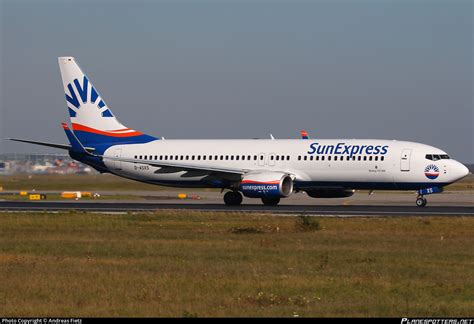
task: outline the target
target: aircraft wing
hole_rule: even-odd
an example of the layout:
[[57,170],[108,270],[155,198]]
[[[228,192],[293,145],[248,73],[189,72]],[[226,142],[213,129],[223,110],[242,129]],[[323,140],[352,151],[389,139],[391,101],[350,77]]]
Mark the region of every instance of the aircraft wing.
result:
[[113,157],[99,156],[105,160],[108,160],[124,162],[149,165],[156,167],[168,167],[178,169],[178,171],[200,171],[213,172],[242,175],[252,170],[244,169],[220,168],[209,166],[200,166],[190,165],[178,163],[174,163],[155,161],[146,160],[140,159],[133,159]]

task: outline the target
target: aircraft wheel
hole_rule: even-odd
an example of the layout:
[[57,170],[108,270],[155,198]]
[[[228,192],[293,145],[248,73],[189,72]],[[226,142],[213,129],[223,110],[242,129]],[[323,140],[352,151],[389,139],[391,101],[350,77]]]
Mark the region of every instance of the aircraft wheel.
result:
[[419,197],[418,199],[417,197],[416,204],[419,207],[425,207],[427,204],[427,199],[422,197]]
[[243,199],[242,195],[238,192],[230,191],[224,195],[224,201],[227,206],[237,206],[241,204]]
[[262,201],[265,206],[276,206],[280,202],[280,198],[272,198],[264,197],[263,196]]

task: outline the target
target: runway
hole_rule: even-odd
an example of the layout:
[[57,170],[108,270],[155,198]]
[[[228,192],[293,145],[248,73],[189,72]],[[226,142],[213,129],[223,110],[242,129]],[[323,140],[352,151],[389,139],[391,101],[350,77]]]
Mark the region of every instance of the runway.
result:
[[223,204],[193,203],[183,202],[184,203],[144,202],[59,202],[0,201],[0,211],[60,211],[75,210],[97,212],[132,212],[166,210],[188,210],[206,212],[243,212],[285,215],[339,216],[343,217],[358,216],[465,216],[474,217],[474,207],[438,206],[429,206],[422,208],[414,206],[386,205],[282,205],[272,207],[266,206],[259,204],[246,204],[230,207]]

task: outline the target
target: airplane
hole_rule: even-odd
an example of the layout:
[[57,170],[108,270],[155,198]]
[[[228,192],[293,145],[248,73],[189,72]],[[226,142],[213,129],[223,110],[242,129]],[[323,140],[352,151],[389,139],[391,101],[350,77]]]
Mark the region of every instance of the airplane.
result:
[[59,63],[71,125],[61,123],[70,144],[61,144],[21,139],[12,140],[67,150],[71,158],[92,167],[102,173],[108,173],[146,183],[165,186],[199,188],[218,188],[226,192],[223,197],[225,204],[231,206],[241,205],[244,197],[261,199],[264,205],[275,206],[284,198],[303,191],[311,198],[342,198],[352,196],[356,190],[411,190],[417,192],[416,205],[423,208],[427,203],[425,196],[441,192],[445,186],[460,180],[470,173],[462,163],[450,158],[443,150],[424,144],[404,141],[373,139],[273,139],[213,140],[189,140],[161,139],[124,126],[114,115],[90,80],[83,72],[73,57],[58,57]]

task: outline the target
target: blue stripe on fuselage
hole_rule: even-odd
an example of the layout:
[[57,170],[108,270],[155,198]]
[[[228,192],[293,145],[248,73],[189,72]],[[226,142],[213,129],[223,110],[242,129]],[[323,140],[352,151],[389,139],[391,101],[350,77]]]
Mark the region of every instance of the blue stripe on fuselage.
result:
[[114,145],[129,144],[142,144],[150,142],[159,139],[152,136],[144,134],[143,135],[126,137],[116,137],[98,134],[88,132],[84,131],[77,131],[77,130],[73,132],[79,140],[84,146],[88,147],[92,147],[96,149],[95,154],[104,154],[105,150]]

